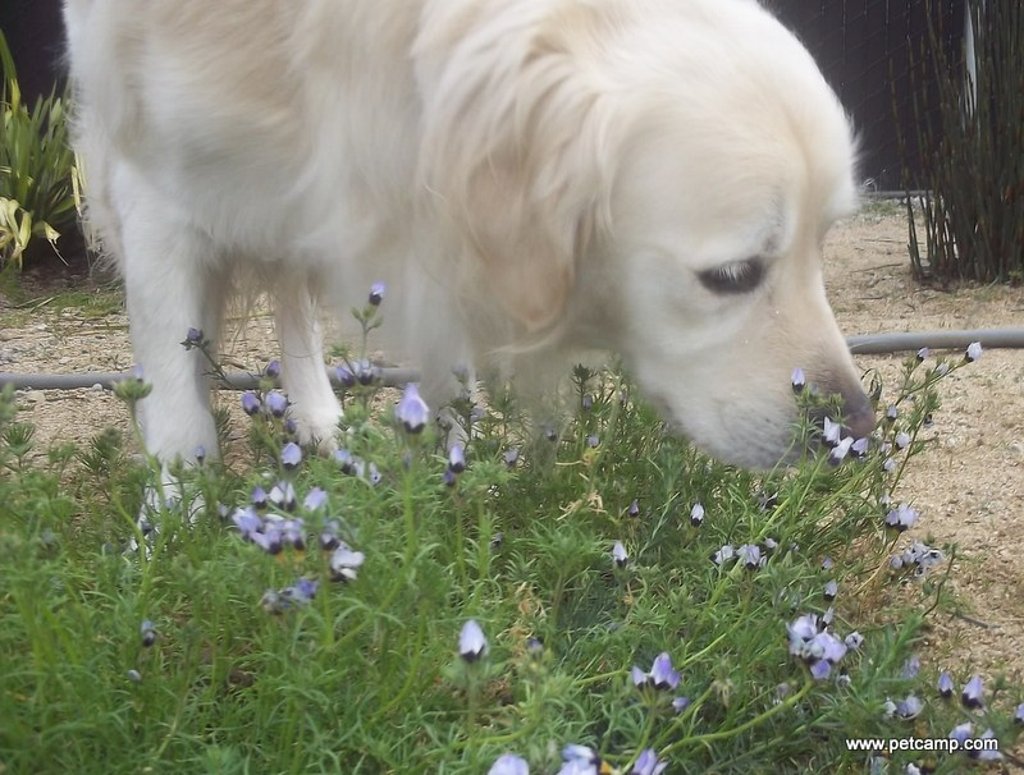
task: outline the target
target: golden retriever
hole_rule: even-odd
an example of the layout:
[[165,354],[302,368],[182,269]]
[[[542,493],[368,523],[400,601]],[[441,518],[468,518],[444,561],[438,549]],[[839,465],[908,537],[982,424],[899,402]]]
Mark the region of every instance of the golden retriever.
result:
[[320,300],[361,307],[371,282],[385,281],[391,346],[420,361],[424,394],[434,406],[453,391],[452,365],[507,366],[522,381],[563,370],[568,353],[582,349],[615,351],[664,416],[701,447],[726,460],[749,467],[772,466],[790,449],[795,411],[789,376],[799,366],[822,392],[842,394],[849,431],[860,437],[872,430],[873,415],[824,293],[819,250],[829,224],[856,207],[853,142],[847,117],[805,48],[755,0],[66,0],[65,14],[77,104],[77,146],[85,162],[91,223],[123,271],[135,355],[153,389],[141,408],[149,451],[166,460],[217,448],[200,355],[179,345],[190,326],[215,339],[232,278],[239,270],[258,275],[275,300],[285,386],[304,440],[331,440],[341,413],[325,372],[315,313]]

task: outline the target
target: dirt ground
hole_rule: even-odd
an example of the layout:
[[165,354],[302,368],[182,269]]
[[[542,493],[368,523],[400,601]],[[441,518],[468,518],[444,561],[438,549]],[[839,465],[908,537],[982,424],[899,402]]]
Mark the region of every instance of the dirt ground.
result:
[[[960,547],[951,580],[963,603],[962,613],[940,615],[928,638],[940,648],[922,648],[923,654],[958,672],[977,671],[991,678],[1006,672],[1017,681],[1024,681],[1024,556],[1017,543],[1024,535],[1024,351],[988,350],[980,361],[950,377],[942,389],[943,406],[928,434],[935,442],[917,460],[896,498],[913,502],[923,514],[915,535],[939,545],[953,542]],[[841,326],[849,334],[1024,325],[1024,290],[998,287],[961,288],[954,292],[922,287],[910,279],[905,219],[896,205],[876,204],[832,230],[826,245],[826,283]],[[0,295],[0,370],[24,373],[110,371],[126,370],[132,363],[126,321],[117,292],[97,290],[82,276],[39,277],[29,271],[24,278],[18,304]],[[52,440],[87,440],[103,425],[127,426],[125,408],[108,393],[96,388],[71,391],[29,390],[18,393],[25,417],[36,424],[40,447]],[[275,353],[270,316],[257,314],[229,346],[228,356],[250,366],[264,363]],[[902,357],[857,357],[863,368],[877,368],[892,385]],[[235,394],[221,399],[235,405]]]

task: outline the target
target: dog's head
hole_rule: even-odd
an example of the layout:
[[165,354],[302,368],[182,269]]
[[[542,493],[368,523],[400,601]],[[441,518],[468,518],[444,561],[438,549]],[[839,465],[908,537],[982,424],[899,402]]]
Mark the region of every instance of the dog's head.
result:
[[[517,18],[509,12],[482,24],[500,51],[485,82],[450,81],[446,94],[462,90],[462,113],[440,130],[456,148],[429,175],[463,233],[477,289],[529,332],[558,330],[570,341],[609,347],[620,353],[646,394],[683,433],[720,458],[750,467],[769,467],[790,453],[795,411],[789,376],[799,366],[821,393],[843,396],[846,422],[854,435],[866,435],[873,425],[872,411],[825,296],[821,270],[821,243],[831,222],[855,208],[854,145],[846,115],[804,48],[756,3],[739,0],[707,0],[667,9],[665,3],[641,3],[613,12],[575,9],[572,18],[536,20],[518,40],[503,27]],[[460,69],[458,53],[443,70],[451,80]],[[470,50],[480,57],[483,38]]]

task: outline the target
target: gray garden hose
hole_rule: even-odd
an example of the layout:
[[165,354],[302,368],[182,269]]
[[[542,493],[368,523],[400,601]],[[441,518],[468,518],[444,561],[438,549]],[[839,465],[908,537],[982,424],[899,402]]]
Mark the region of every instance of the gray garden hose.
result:
[[[971,343],[977,341],[986,349],[1005,348],[1024,349],[1024,327],[968,330],[943,330],[924,332],[889,333],[855,336],[846,338],[850,351],[855,354],[891,354],[899,352],[916,351],[923,347],[935,349],[964,349]],[[109,390],[113,384],[130,376],[124,373],[40,374],[20,374],[0,372],[0,387],[10,384],[17,389],[73,389],[90,388],[97,385]],[[387,386],[400,386],[418,379],[418,372],[409,369],[383,368],[382,383]],[[222,386],[240,390],[254,389],[258,384],[258,377],[242,372],[227,374],[228,384]]]

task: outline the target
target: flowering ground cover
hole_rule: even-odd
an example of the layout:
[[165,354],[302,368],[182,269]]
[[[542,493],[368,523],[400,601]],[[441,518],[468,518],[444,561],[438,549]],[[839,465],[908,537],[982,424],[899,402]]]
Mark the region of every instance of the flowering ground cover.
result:
[[[382,403],[372,372],[361,380],[363,352],[339,365],[339,390],[346,390],[345,433],[335,456],[316,456],[290,439],[287,398],[269,384],[239,399],[247,418],[245,453],[183,473],[187,492],[140,530],[135,519],[150,466],[132,462],[125,440],[113,432],[39,456],[8,398],[5,402],[0,487],[0,652],[10,656],[0,677],[0,759],[11,771],[408,772],[522,773],[836,771],[951,772],[1010,763],[1024,699],[1020,686],[966,662],[939,672],[921,651],[928,623],[950,606],[947,584],[953,548],[901,538],[922,516],[900,482],[914,466],[947,376],[986,356],[975,351],[943,360],[922,352],[877,397],[886,420],[868,443],[836,437],[797,468],[758,476],[719,465],[670,436],[621,374],[574,371],[569,413],[559,424],[534,423],[501,391],[482,404],[461,400],[454,411],[465,427],[465,444],[448,451],[414,390]],[[903,752],[884,759],[848,750],[846,738],[950,738],[996,737],[1002,750],[979,755]],[[190,524],[191,498],[198,496],[215,517]],[[813,392],[794,375],[794,401],[810,405]],[[183,345],[202,350],[202,332],[183,332]],[[131,403],[145,387],[133,381],[120,392]],[[826,435],[806,422],[804,436]]]

